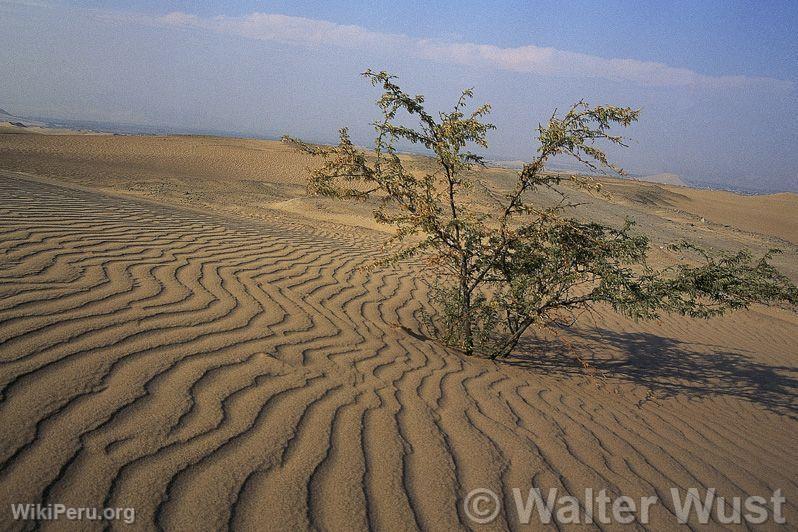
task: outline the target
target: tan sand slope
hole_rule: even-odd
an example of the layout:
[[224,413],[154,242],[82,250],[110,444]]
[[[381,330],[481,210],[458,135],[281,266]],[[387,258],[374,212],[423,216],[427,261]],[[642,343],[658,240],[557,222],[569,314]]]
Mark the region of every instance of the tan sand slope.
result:
[[[210,170],[200,173],[201,195],[190,201],[174,200],[193,189],[190,175],[176,177],[163,167],[164,182],[174,186],[155,203],[124,187],[120,167],[101,161],[57,159],[31,156],[32,171],[54,175],[60,164],[73,184],[4,171],[0,175],[0,463],[0,522],[3,529],[25,529],[8,514],[12,502],[136,508],[136,529],[207,530],[322,529],[475,529],[461,503],[470,490],[484,486],[499,494],[505,509],[487,529],[518,529],[511,489],[533,486],[581,495],[586,487],[634,497],[657,495],[662,503],[651,508],[652,530],[676,529],[669,488],[714,487],[724,496],[767,495],[779,488],[786,496],[788,522],[798,520],[798,377],[796,368],[798,317],[787,310],[757,308],[709,323],[672,317],[657,323],[633,324],[606,312],[569,337],[575,348],[566,352],[559,342],[535,342],[524,346],[535,357],[499,363],[464,358],[425,338],[418,322],[425,289],[412,266],[370,274],[359,270],[385,236],[353,224],[327,223],[263,207],[254,220],[255,207],[291,197],[265,193],[235,212],[218,202],[230,197],[210,189]],[[603,206],[609,217],[634,207],[647,225],[660,224],[675,234],[684,228],[630,202]],[[701,227],[703,238],[765,245],[768,235]],[[230,179],[217,181],[217,188],[234,189],[251,177],[231,163]],[[130,167],[131,180],[159,172],[155,161],[150,168]],[[81,167],[90,186],[105,181],[105,191],[79,186]],[[261,181],[275,190],[300,181]],[[590,361],[593,369],[584,372],[573,352]],[[63,523],[41,522],[42,529],[70,529]],[[73,529],[102,528],[86,522],[70,524]],[[235,152],[251,141],[230,141]]]
[[[280,142],[230,138],[183,136],[51,135],[0,135],[0,167],[54,178],[96,188],[143,196],[175,204],[244,215],[256,219],[269,209],[286,210],[290,215],[377,229],[371,218],[371,205],[345,206],[335,202],[307,198],[304,192],[307,166],[313,161]],[[588,203],[585,214],[609,223],[622,224],[626,215],[635,218],[643,230],[664,242],[684,238],[701,240],[712,245],[745,245],[759,251],[774,247],[784,247],[784,240],[798,247],[798,194],[784,194],[752,197],[718,191],[707,191],[621,179],[605,179],[605,188],[612,196],[609,202],[598,202],[575,191],[576,201]],[[491,168],[484,171],[489,181],[501,188],[511,187],[514,170]],[[780,265],[798,274],[794,260],[784,260]],[[419,169],[428,166],[422,158],[408,157]]]
[[734,230],[766,236],[770,236],[794,245],[798,244],[798,194],[792,193],[747,196],[725,191],[696,189],[613,179],[608,179],[605,189],[619,199],[654,210],[667,219],[676,219],[683,223],[701,224],[703,226],[715,226],[716,231]]

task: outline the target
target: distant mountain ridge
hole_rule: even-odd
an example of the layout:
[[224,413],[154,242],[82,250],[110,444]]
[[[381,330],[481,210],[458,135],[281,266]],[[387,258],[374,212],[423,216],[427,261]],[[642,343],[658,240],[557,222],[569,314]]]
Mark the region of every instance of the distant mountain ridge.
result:
[[658,174],[650,175],[636,178],[641,181],[643,181],[661,184],[684,186],[691,186],[678,175],[673,173],[660,173]]

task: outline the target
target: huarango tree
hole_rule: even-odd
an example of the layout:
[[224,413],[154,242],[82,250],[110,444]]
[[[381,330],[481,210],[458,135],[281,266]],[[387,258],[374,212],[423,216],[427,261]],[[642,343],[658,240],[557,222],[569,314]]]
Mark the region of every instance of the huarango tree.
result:
[[[370,157],[353,145],[346,129],[341,129],[338,146],[315,146],[291,139],[298,147],[324,160],[312,174],[308,187],[310,193],[351,200],[379,199],[375,220],[397,227],[380,263],[388,264],[417,255],[438,272],[430,295],[438,310],[434,323],[441,340],[469,355],[478,354],[494,358],[509,355],[527,329],[573,324],[577,312],[602,302],[635,319],[655,319],[661,311],[706,318],[755,303],[798,302],[798,289],[768,262],[772,252],[758,259],[747,251],[713,254],[683,242],[674,247],[694,253],[699,260],[658,270],[647,265],[648,238],[633,232],[633,221],[617,228],[569,217],[571,203],[560,186],[566,180],[588,187],[596,186],[589,177],[546,173],[545,164],[554,156],[571,156],[593,171],[622,171],[611,164],[597,143],[624,145],[624,138],[610,133],[612,126],[627,126],[638,120],[639,111],[626,107],[604,106],[591,107],[581,100],[560,117],[555,112],[546,125],[539,125],[537,155],[518,172],[513,188],[499,195],[486,189],[493,209],[477,209],[467,196],[481,185],[472,169],[485,163],[472,149],[487,146],[486,135],[494,126],[484,120],[491,110],[488,104],[466,111],[473,92],[465,89],[451,110],[432,115],[425,109],[423,96],[406,94],[389,73],[368,71],[363,75],[384,91],[377,102],[383,117],[374,125],[378,134]],[[408,170],[396,152],[396,142],[400,140],[423,146],[434,155],[434,170],[420,175]],[[544,188],[555,189],[562,199],[553,205],[537,201],[535,193]]]

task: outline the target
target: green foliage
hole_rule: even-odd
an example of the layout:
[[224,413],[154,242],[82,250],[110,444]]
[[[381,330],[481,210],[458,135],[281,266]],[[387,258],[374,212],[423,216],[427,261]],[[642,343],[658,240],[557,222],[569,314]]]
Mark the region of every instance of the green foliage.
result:
[[[431,297],[438,310],[434,326],[441,340],[468,353],[496,357],[509,355],[527,329],[572,324],[579,312],[604,302],[619,312],[638,319],[656,319],[662,311],[707,318],[756,303],[798,303],[798,289],[769,263],[771,253],[757,260],[747,251],[714,255],[684,242],[674,249],[695,254],[698,266],[680,265],[656,271],[647,265],[648,238],[634,233],[632,220],[619,229],[569,218],[566,210],[574,206],[558,186],[565,179],[586,187],[596,186],[589,178],[545,173],[545,163],[554,156],[571,156],[595,171],[623,171],[610,164],[597,142],[624,146],[624,138],[610,133],[612,126],[628,126],[638,120],[638,110],[612,106],[591,107],[580,100],[560,118],[555,111],[546,125],[538,125],[539,148],[534,159],[522,167],[511,191],[499,197],[490,193],[495,209],[488,214],[473,207],[466,197],[479,184],[472,169],[484,163],[471,147],[487,147],[486,135],[495,126],[483,121],[490,111],[488,104],[466,112],[473,91],[464,90],[451,111],[431,115],[424,109],[424,96],[404,93],[388,73],[367,71],[363,75],[384,91],[377,102],[383,117],[374,124],[377,133],[372,156],[368,157],[353,145],[346,129],[342,129],[338,146],[312,146],[290,138],[300,149],[322,158],[323,164],[313,172],[308,185],[309,193],[354,200],[378,199],[375,219],[398,229],[379,264],[388,264],[419,255],[439,274],[431,288]],[[399,140],[422,145],[434,154],[435,170],[421,176],[406,170],[394,147]],[[556,205],[543,206],[534,201],[534,193],[542,188],[554,189],[562,198]]]

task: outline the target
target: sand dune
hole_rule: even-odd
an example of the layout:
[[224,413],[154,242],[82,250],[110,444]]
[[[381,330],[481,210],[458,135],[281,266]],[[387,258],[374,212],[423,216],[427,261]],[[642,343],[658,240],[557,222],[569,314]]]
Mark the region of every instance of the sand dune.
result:
[[649,175],[638,178],[642,181],[663,184],[682,186],[684,187],[689,186],[679,175],[671,173],[661,173],[659,174]]
[[[181,142],[230,144],[229,151],[214,151],[219,167],[183,151],[170,165],[159,165],[171,152],[146,156],[147,144],[178,140],[129,139],[127,152],[113,150],[124,143],[113,136],[92,138],[80,147],[58,136],[41,141],[63,143],[56,157],[45,145],[23,138],[29,158],[7,144],[0,167],[8,168],[0,173],[0,449],[0,521],[5,529],[23,529],[8,513],[11,502],[136,508],[135,529],[201,530],[236,529],[403,530],[518,529],[511,488],[556,487],[563,493],[580,494],[586,487],[635,497],[657,495],[662,503],[651,508],[651,530],[677,529],[669,488],[715,488],[726,497],[785,493],[787,522],[798,520],[798,372],[796,368],[798,317],[787,310],[757,308],[707,323],[673,316],[656,323],[634,324],[607,312],[591,319],[567,339],[575,345],[567,350],[559,340],[527,342],[524,352],[532,355],[498,363],[463,357],[424,337],[418,323],[425,290],[413,265],[371,273],[360,270],[385,237],[366,226],[367,212],[340,212],[341,220],[277,205],[298,196],[304,162],[275,144],[219,139],[188,139]],[[483,487],[498,493],[506,510],[491,525],[476,526],[463,511],[462,499],[472,490]],[[620,199],[601,207],[610,218],[636,208],[643,224],[691,234],[696,228],[662,216],[663,209]],[[778,235],[704,226],[704,239],[763,247]],[[280,165],[251,170],[281,152]],[[66,523],[42,522],[41,529],[62,529]],[[795,265],[795,250],[789,247],[785,262]],[[69,523],[76,530],[102,523]],[[584,370],[575,354],[591,362]]]

